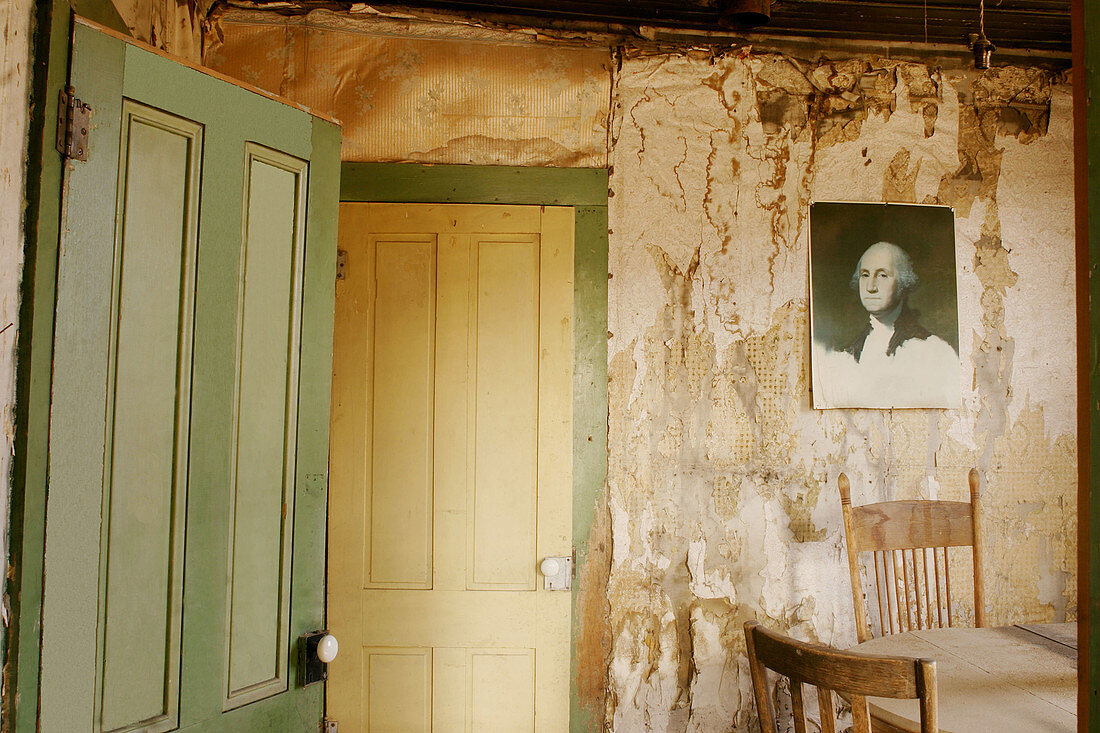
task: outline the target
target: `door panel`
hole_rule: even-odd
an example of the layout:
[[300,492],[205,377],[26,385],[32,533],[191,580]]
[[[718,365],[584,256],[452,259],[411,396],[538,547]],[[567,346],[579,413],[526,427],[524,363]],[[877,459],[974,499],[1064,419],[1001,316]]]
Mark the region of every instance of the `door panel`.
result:
[[476,267],[472,287],[477,296],[471,300],[470,363],[476,365],[472,376],[474,429],[471,433],[472,489],[469,493],[469,552],[467,566],[467,589],[533,590],[535,585],[535,534],[537,507],[537,457],[539,360],[538,355],[539,240],[533,236],[517,242],[518,237],[497,241],[478,235],[471,244]]
[[332,425],[329,612],[330,626],[352,653],[332,663],[327,714],[355,731],[561,731],[568,727],[569,593],[546,591],[535,569],[544,555],[570,555],[572,410],[572,208],[528,207],[343,204],[340,239],[347,258],[346,276],[337,286]]
[[197,195],[202,145],[202,126],[129,101],[123,103],[118,208],[119,233],[114,250],[112,343],[108,365],[109,381],[115,389],[109,394],[103,519],[107,590],[104,595],[102,726],[109,731],[142,723],[164,731],[174,728],[178,714],[179,646],[182,620],[184,509],[187,464],[175,457],[185,455],[190,402],[191,325],[197,244]]
[[246,147],[245,235],[241,254],[236,422],[236,462],[230,508],[231,519],[229,625],[226,667],[228,671],[226,710],[287,689],[286,666],[293,517],[294,444],[297,398],[301,279],[307,163],[249,143]]
[[384,431],[373,431],[374,442],[368,516],[365,588],[431,588],[432,563],[432,521],[433,417],[435,285],[435,238],[420,241],[376,241],[376,286],[374,328],[375,340],[391,346],[376,353],[372,365],[375,388],[371,424],[390,426]]
[[431,731],[431,721],[432,653],[430,649],[417,648],[383,647],[363,649],[366,688],[364,697],[370,714],[366,730],[415,731]]
[[74,31],[71,83],[92,111],[88,162],[68,161],[59,259],[51,411],[40,704],[42,731],[135,730],[314,730],[321,713],[320,688],[295,689],[293,649],[297,634],[323,626],[323,551],[327,407],[334,245],[332,226],[309,224],[335,209],[335,186],[315,181],[338,172],[338,129],[310,115],[170,60],[78,19]]

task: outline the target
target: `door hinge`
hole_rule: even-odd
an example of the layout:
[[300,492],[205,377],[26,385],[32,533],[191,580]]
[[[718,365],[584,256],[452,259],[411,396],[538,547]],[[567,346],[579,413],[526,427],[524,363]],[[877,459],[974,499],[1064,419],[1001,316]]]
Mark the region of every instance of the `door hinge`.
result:
[[326,719],[322,721],[321,729],[321,733],[338,733],[338,725],[337,721]]
[[66,159],[88,161],[88,136],[90,125],[90,114],[91,108],[76,97],[74,87],[68,86],[60,90],[59,97],[57,138],[57,149]]
[[336,269],[336,280],[344,280],[346,276],[347,254],[345,250],[338,250],[337,254]]

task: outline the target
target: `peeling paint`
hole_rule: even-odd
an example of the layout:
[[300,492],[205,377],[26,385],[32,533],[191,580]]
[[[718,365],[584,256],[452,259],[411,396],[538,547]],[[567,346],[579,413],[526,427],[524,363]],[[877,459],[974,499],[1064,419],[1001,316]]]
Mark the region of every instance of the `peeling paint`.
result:
[[[964,500],[971,465],[982,471],[987,533],[986,591],[990,623],[1073,619],[1076,614],[1076,426],[1071,99],[1065,76],[1037,68],[1001,67],[980,73],[952,62],[926,63],[836,52],[811,59],[748,47],[676,51],[651,46],[552,53],[468,27],[450,30],[446,44],[512,43],[512,57],[559,59],[538,72],[538,83],[572,96],[568,111],[583,136],[495,122],[491,114],[468,115],[454,128],[410,129],[408,118],[440,124],[444,105],[426,89],[410,115],[392,101],[406,98],[427,58],[408,42],[444,43],[436,26],[313,15],[324,20],[323,34],[306,19],[251,28],[225,23],[227,42],[210,52],[209,61],[239,76],[322,109],[341,94],[346,126],[374,124],[395,147],[345,146],[346,159],[609,166],[608,478],[578,582],[576,687],[584,707],[601,711],[607,728],[622,731],[749,731],[756,723],[741,627],[750,618],[796,636],[844,647],[856,641],[835,476],[847,471],[856,503],[916,497]],[[813,200],[892,201],[951,205],[955,209],[963,408],[958,410],[811,410],[807,298],[808,208]],[[973,618],[967,550],[959,549],[951,571],[962,619]],[[468,54],[439,53],[435,71],[448,79],[468,79],[484,71]],[[507,79],[494,89],[534,120],[523,85]],[[260,36],[271,38],[266,57],[229,51]],[[781,718],[790,713],[781,687],[776,693]],[[368,59],[383,60],[349,83]],[[302,64],[309,51],[326,64]]]
[[195,62],[202,60],[204,32],[208,13],[215,4],[215,0],[110,0],[134,37],[174,55]]
[[[749,730],[754,721],[739,625],[750,617],[800,637],[846,647],[855,641],[835,480],[841,469],[853,476],[856,503],[908,497],[965,498],[967,469],[976,464],[985,478],[988,613],[993,623],[1059,620],[1075,616],[1075,436],[1073,371],[1049,385],[1064,359],[1028,349],[1025,367],[1018,344],[1035,330],[1058,331],[1044,342],[1061,353],[1074,353],[1069,112],[1064,78],[1040,69],[1000,69],[990,74],[868,57],[811,61],[741,49],[720,56],[627,52],[615,84],[610,212],[609,371],[609,494],[614,548],[608,589],[613,643],[607,721],[612,730]],[[962,410],[814,411],[809,408],[806,304],[807,210],[810,200],[879,200],[950,204],[956,210],[965,406]],[[1026,185],[1026,160],[1044,160],[1043,201],[1015,197],[1011,231],[999,209],[998,195]],[[973,619],[968,557],[952,561],[952,587],[959,589],[961,617]],[[1047,324],[1023,325],[1014,313],[1038,301]],[[1023,269],[1046,253],[1070,269]]]
[[[0,76],[0,478],[0,547],[8,572],[4,574],[3,593],[1,598],[3,633],[6,638],[9,620],[8,597],[12,568],[8,561],[10,477],[14,442],[14,414],[16,358],[15,349],[17,330],[20,278],[23,261],[23,237],[25,174],[31,65],[31,39],[35,6],[34,0],[14,0],[0,4],[0,68],[3,72]],[[14,698],[9,693],[10,660],[5,660],[0,686],[0,697],[3,701],[2,719],[8,723]]]
[[271,13],[228,11],[219,17],[216,33],[211,33],[203,61],[212,68],[342,120],[342,160],[573,167],[605,167],[607,158],[608,118],[612,60],[610,48],[540,43],[528,34],[486,30],[452,24],[398,20],[367,13],[335,13],[318,9],[303,16],[274,19]]
[[580,592],[577,603],[577,625],[579,629],[576,645],[576,688],[582,707],[595,714],[595,719],[602,719],[606,706],[611,642],[610,613],[607,597],[607,585],[611,562],[611,536],[610,518],[604,495],[596,510],[596,520],[592,525],[587,544],[588,556],[579,573]]

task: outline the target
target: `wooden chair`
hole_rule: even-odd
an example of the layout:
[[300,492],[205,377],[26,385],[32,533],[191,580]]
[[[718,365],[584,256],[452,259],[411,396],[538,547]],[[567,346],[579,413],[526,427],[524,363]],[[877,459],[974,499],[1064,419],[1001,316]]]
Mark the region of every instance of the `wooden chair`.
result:
[[866,655],[798,641],[763,628],[755,621],[748,621],[745,625],[748,658],[762,733],[778,733],[775,714],[764,671],[770,669],[789,679],[796,733],[806,733],[807,727],[803,699],[803,684],[811,684],[817,688],[822,733],[835,733],[835,712],[832,693],[837,691],[851,702],[854,733],[871,733],[871,721],[866,696],[920,700],[921,733],[937,733],[936,664],[933,660],[888,656]]
[[870,552],[874,555],[874,572],[881,634],[954,625],[948,553],[950,547],[973,546],[973,560],[975,625],[985,626],[982,547],[982,518],[979,474],[975,468],[969,471],[970,502],[916,500],[887,502],[851,507],[849,480],[843,472],[838,477],[856,620],[857,639],[862,642],[872,637],[860,578],[859,553]]

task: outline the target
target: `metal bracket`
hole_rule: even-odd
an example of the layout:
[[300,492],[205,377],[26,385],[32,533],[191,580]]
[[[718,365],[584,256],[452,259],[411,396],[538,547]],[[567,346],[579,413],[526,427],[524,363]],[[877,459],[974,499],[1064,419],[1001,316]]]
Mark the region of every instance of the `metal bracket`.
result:
[[70,85],[60,90],[59,99],[57,137],[57,149],[66,159],[88,161],[88,137],[90,126],[90,106],[75,97],[75,90]]
[[338,722],[333,720],[325,719],[322,721],[321,732],[324,733],[338,733]]

